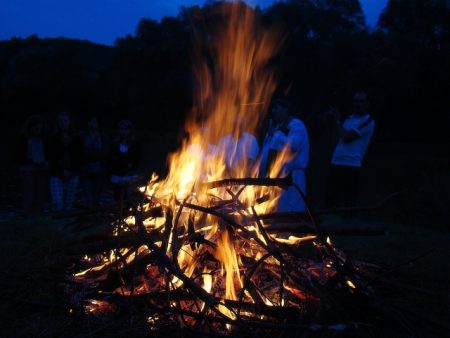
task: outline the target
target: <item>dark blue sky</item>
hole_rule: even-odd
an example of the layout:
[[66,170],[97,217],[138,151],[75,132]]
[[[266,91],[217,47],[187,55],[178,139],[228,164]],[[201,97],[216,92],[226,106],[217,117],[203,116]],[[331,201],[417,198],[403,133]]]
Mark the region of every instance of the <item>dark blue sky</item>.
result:
[[[190,6],[194,4],[202,4],[206,0],[0,0],[0,40],[9,39],[14,36],[23,38],[35,33],[41,37],[63,37],[85,39],[100,43],[111,45],[117,37],[133,34],[137,24],[142,17],[157,19],[167,16],[176,16],[180,6]],[[386,4],[388,0],[360,0],[364,10],[368,24],[374,26],[379,14]],[[249,4],[258,5],[264,8],[271,4],[275,0],[245,0]]]

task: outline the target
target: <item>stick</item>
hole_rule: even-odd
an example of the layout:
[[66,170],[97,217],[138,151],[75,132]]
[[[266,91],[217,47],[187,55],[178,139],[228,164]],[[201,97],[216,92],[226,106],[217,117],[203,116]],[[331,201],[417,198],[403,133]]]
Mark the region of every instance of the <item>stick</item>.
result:
[[216,188],[233,186],[242,185],[265,186],[277,186],[284,189],[288,188],[292,183],[292,178],[288,176],[284,178],[232,178],[209,182],[199,183],[198,186],[201,189],[205,189],[207,190]]

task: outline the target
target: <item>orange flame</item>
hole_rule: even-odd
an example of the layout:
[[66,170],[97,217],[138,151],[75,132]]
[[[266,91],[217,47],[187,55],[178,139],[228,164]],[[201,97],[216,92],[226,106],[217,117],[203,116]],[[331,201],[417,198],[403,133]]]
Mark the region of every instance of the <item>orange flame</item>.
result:
[[[236,300],[243,287],[241,259],[260,259],[265,252],[250,239],[244,243],[235,243],[236,233],[229,232],[224,225],[211,215],[200,215],[183,206],[186,202],[209,208],[210,204],[226,202],[227,212],[246,223],[245,219],[254,219],[255,214],[271,212],[276,205],[281,188],[248,186],[241,191],[240,187],[216,188],[206,192],[200,189],[201,183],[219,180],[229,177],[240,178],[258,176],[258,144],[255,135],[265,118],[276,84],[276,76],[270,65],[271,60],[282,44],[283,38],[278,29],[265,27],[260,23],[256,10],[240,2],[226,3],[212,6],[215,10],[211,14],[219,25],[213,29],[195,29],[194,70],[197,86],[193,110],[185,126],[188,136],[183,141],[180,150],[170,155],[168,176],[160,181],[155,174],[142,190],[156,204],[162,206],[165,216],[142,222],[147,230],[164,232],[167,241],[157,243],[180,268],[186,276],[195,280],[202,275],[202,288],[213,296],[228,300]],[[281,238],[274,237],[264,238],[261,232],[262,223],[253,222],[247,223],[245,230],[257,236],[261,242],[269,246],[268,240],[283,244],[297,245],[315,238],[314,236]],[[269,169],[269,177],[283,176],[283,165],[293,157],[288,145],[280,154]],[[111,251],[111,256],[103,265],[80,272],[75,277],[82,278],[96,269],[101,270],[119,259],[114,255],[127,255],[129,248],[122,251]],[[183,287],[183,281],[173,275],[167,282],[160,277],[163,283],[175,289]],[[140,283],[133,292],[149,292],[154,286],[150,283]],[[232,320],[236,315],[222,303],[216,308]],[[183,240],[188,236],[195,235],[209,245],[195,243]],[[267,305],[284,304],[284,298],[278,301],[261,296]],[[280,262],[270,256],[265,262],[279,269]],[[218,260],[204,265],[203,260],[206,253]],[[132,228],[136,220],[133,216],[124,220],[126,225]],[[169,226],[176,227],[176,231],[166,234]],[[148,248],[143,246],[138,250],[137,255]],[[136,258],[134,254],[127,257],[125,261]],[[201,24],[208,26],[205,19]],[[248,289],[243,294],[250,295]]]
[[[154,175],[147,188],[147,193],[162,204],[176,211],[184,201],[193,201],[204,206],[210,203],[208,194],[197,192],[196,183],[218,180],[228,177],[255,177],[257,173],[258,144],[254,135],[264,120],[273,94],[276,87],[276,75],[269,67],[271,60],[284,41],[279,29],[263,27],[255,10],[240,1],[213,6],[211,16],[220,23],[217,27],[210,28],[205,20],[200,20],[201,25],[194,25],[194,72],[196,79],[194,106],[185,126],[188,136],[183,142],[180,150],[169,157],[170,169],[166,180],[158,181]],[[222,229],[208,216],[202,229],[193,229],[198,233],[202,233],[207,240],[212,240],[218,244],[213,254],[220,261],[226,281],[225,299],[236,299],[235,285],[242,285],[239,269],[239,261],[234,244],[227,231]],[[188,245],[184,245],[177,258],[179,264],[189,277],[194,273],[198,260]],[[246,205],[267,194],[277,195],[279,188],[259,188],[248,187],[240,194],[239,201]],[[284,163],[289,159],[289,152],[286,148],[275,162],[270,171],[271,176],[278,176]],[[254,207],[257,212],[264,212],[274,207],[277,201],[276,197]],[[178,225],[188,229],[189,213],[181,212]],[[229,192],[215,190],[214,194],[219,199],[230,199]],[[180,281],[174,280],[176,287],[181,286]],[[209,281],[205,281],[205,287],[210,290]],[[258,230],[259,237],[264,241]],[[211,280],[212,284],[219,281]]]
[[194,37],[195,42],[193,67],[196,80],[194,99],[195,104],[185,126],[188,136],[183,142],[181,150],[170,156],[170,171],[166,179],[155,190],[154,179],[148,190],[153,192],[160,197],[164,196],[171,197],[174,193],[177,199],[183,199],[191,192],[194,184],[199,181],[208,181],[221,179],[228,176],[243,177],[256,175],[255,163],[257,152],[256,131],[261,125],[266,115],[271,98],[276,87],[276,76],[269,68],[269,63],[283,40],[279,30],[266,28],[261,25],[254,9],[240,2],[218,5],[211,15],[220,16],[222,24],[215,28],[208,27],[203,30],[196,27]]
[[235,300],[237,299],[235,290],[234,281],[238,280],[242,287],[242,282],[240,277],[238,260],[236,254],[235,250],[234,245],[230,239],[227,229],[222,234],[218,241],[218,246],[215,252],[215,256],[222,264],[222,269],[225,270],[222,274],[226,274],[226,291],[225,295],[226,299],[230,299]]

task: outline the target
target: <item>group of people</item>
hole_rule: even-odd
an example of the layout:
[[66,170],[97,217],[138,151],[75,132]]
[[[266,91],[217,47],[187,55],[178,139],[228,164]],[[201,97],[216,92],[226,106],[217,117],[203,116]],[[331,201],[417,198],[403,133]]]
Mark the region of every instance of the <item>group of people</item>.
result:
[[119,121],[117,136],[110,142],[107,136],[101,130],[98,117],[91,114],[86,120],[86,127],[84,132],[75,132],[71,122],[70,114],[66,112],[61,112],[56,115],[55,129],[48,137],[45,132],[45,121],[40,115],[32,115],[27,119],[13,150],[13,156],[18,165],[23,187],[24,213],[31,219],[38,217],[42,212],[45,205],[47,192],[49,189],[53,212],[64,212],[72,209],[79,185],[81,185],[86,205],[93,208],[99,206],[104,185],[108,178],[112,184],[115,198],[119,199],[123,182],[135,176],[137,167],[140,157],[140,148],[134,137],[134,128],[130,121],[126,120]]
[[[300,212],[306,210],[305,199],[307,191],[306,171],[309,163],[310,144],[307,129],[301,120],[291,116],[291,109],[289,101],[283,98],[273,100],[268,125],[262,144],[262,148],[260,152],[255,137],[243,134],[242,137],[253,140],[248,144],[253,144],[253,151],[241,153],[249,154],[249,160],[255,160],[258,153],[260,161],[259,166],[259,177],[266,177],[270,175],[270,169],[275,159],[283,152],[287,152],[287,159],[283,162],[283,166],[278,171],[278,176],[290,176],[293,182],[301,191],[292,186],[282,192],[277,207],[278,212]],[[327,191],[326,202],[328,207],[334,207],[351,206],[356,204],[359,184],[359,177],[364,157],[375,128],[375,123],[368,111],[367,95],[364,91],[360,90],[354,94],[352,112],[343,122],[338,111],[334,109],[332,112],[338,133],[339,139],[332,156],[330,166],[330,172],[327,184]]]
[[[116,137],[111,143],[101,130],[98,117],[93,115],[87,119],[85,132],[75,134],[68,112],[60,112],[57,116],[56,129],[50,137],[44,137],[44,119],[36,114],[28,118],[15,148],[14,154],[19,167],[23,184],[24,200],[24,209],[27,216],[34,217],[38,216],[42,210],[45,200],[46,190],[49,186],[53,211],[60,212],[72,209],[76,192],[80,181],[87,206],[98,207],[104,185],[108,178],[113,187],[114,197],[117,202],[123,198],[124,186],[136,177],[136,171],[141,151],[139,144],[136,140],[132,123],[127,120],[120,120]],[[271,169],[280,152],[286,153],[286,158],[275,175],[280,176],[290,176],[297,187],[292,186],[282,192],[277,207],[278,212],[300,212],[306,209],[305,198],[307,191],[306,171],[308,166],[310,146],[307,129],[301,120],[292,116],[288,99],[280,98],[272,102],[268,125],[260,150],[256,137],[243,130],[236,141],[234,136],[228,135],[223,136],[217,145],[211,147],[225,155],[225,164],[230,174],[244,160],[248,164],[258,164],[258,177],[266,177],[274,174]],[[332,111],[338,133],[339,139],[331,159],[331,168],[327,187],[327,205],[331,207],[356,205],[359,176],[364,156],[375,128],[375,122],[368,112],[367,95],[362,91],[357,91],[353,98],[353,111],[343,122],[337,110]]]

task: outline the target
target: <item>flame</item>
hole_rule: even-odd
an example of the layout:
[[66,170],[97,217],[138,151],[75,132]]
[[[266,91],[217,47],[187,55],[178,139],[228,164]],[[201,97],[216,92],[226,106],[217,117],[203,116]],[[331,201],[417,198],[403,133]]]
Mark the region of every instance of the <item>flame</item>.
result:
[[315,235],[311,235],[309,236],[299,237],[293,236],[289,236],[289,238],[287,239],[279,238],[275,238],[276,241],[281,243],[293,245],[296,245],[306,241],[310,241],[317,238],[317,236]]
[[229,237],[227,229],[222,234],[218,241],[218,245],[217,249],[215,253],[215,257],[222,263],[222,274],[226,274],[226,292],[225,296],[227,299],[237,300],[235,289],[234,282],[237,278],[242,287],[242,282],[240,276],[239,270],[239,266],[234,246]]
[[[209,205],[211,196],[198,190],[199,183],[219,180],[228,177],[240,178],[247,177],[256,177],[258,172],[258,144],[254,135],[265,119],[272,96],[276,88],[276,73],[270,69],[270,62],[284,41],[280,31],[274,27],[266,28],[260,23],[254,9],[237,1],[216,6],[213,15],[221,15],[224,23],[215,28],[200,29],[205,23],[194,25],[194,42],[193,67],[195,78],[194,105],[184,127],[188,135],[182,142],[181,149],[169,156],[169,172],[165,180],[159,180],[155,174],[146,187],[146,194],[152,199],[163,205],[167,205],[176,214],[183,203],[195,203],[201,205]],[[243,286],[239,269],[239,261],[234,244],[227,230],[214,223],[212,218],[208,217],[200,228],[193,229],[196,233],[204,235],[205,239],[217,243],[217,247],[213,253],[220,262],[225,280],[225,299],[236,299],[236,286]],[[261,188],[247,187],[238,195],[238,201],[241,205],[250,206],[255,204],[255,200],[266,195],[272,196],[266,201],[255,205],[256,213],[271,211],[276,206],[279,187]],[[187,276],[191,276],[198,267],[199,259],[189,246],[185,244],[176,259]],[[282,173],[283,164],[290,159],[290,152],[286,148],[275,161],[270,171],[270,176],[275,177]],[[218,200],[227,200],[237,197],[229,194],[238,194],[237,190],[228,191],[214,189],[213,193]],[[189,212],[181,212],[178,224],[182,232],[189,229]],[[181,286],[181,282],[175,278],[172,281],[176,288]],[[166,253],[170,255],[172,237],[170,237]],[[211,291],[210,282],[204,279],[204,287]],[[265,243],[264,238],[256,228],[257,236]],[[211,285],[219,283],[218,280],[211,280]],[[237,208],[236,204],[228,207]],[[241,211],[249,213],[249,209]]]
[[[255,10],[240,2],[224,2],[214,14],[222,15],[222,24],[212,31],[209,27],[204,31],[195,26],[194,72],[196,79],[194,105],[185,126],[187,136],[182,142],[180,149],[169,156],[169,173],[163,180],[154,173],[146,186],[138,189],[145,194],[150,202],[140,207],[142,211],[148,211],[151,205],[161,207],[165,217],[153,217],[143,221],[146,231],[158,233],[161,238],[155,242],[186,276],[199,283],[206,292],[220,299],[216,309],[233,320],[237,315],[227,307],[225,300],[236,300],[243,287],[243,275],[242,261],[249,258],[258,260],[267,253],[254,247],[254,238],[236,243],[237,231],[243,230],[229,229],[210,215],[201,215],[184,206],[188,203],[204,207],[217,206],[238,219],[256,219],[255,214],[271,212],[276,206],[281,189],[277,187],[246,187],[216,188],[205,191],[201,184],[231,177],[235,178],[258,177],[258,144],[255,137],[266,116],[272,96],[276,88],[276,74],[270,67],[271,61],[283,42],[283,38],[278,29],[264,27],[259,21]],[[133,293],[148,292],[155,289],[155,284],[173,289],[183,288],[184,282],[173,275],[166,275],[157,269],[148,268],[146,277],[134,289]],[[134,253],[129,254],[131,249],[112,250],[104,254],[102,264],[96,267],[92,267],[75,275],[80,278],[92,271],[100,271],[115,262],[120,269],[125,255],[125,263],[129,264],[141,254],[149,251],[148,247],[142,246]],[[267,246],[267,240],[284,244],[295,245],[314,240],[316,236],[280,238],[276,236],[263,237],[261,224],[253,222],[244,225],[247,231],[255,236]],[[279,154],[268,170],[269,177],[286,176],[285,165],[294,156],[287,145]],[[136,231],[136,219],[129,215],[115,232],[115,237],[125,230],[131,232]],[[267,306],[289,303],[283,299],[271,298],[261,295]],[[273,257],[267,257],[264,264],[279,270],[280,262]],[[121,285],[116,291],[125,294],[132,293]],[[301,291],[291,288],[298,299],[304,296]],[[204,257],[215,257],[214,262],[204,263]],[[200,241],[195,243],[185,240],[195,236]],[[253,301],[250,294],[245,290],[246,301]],[[149,321],[158,320],[153,317]]]
[[354,283],[350,280],[347,280],[346,283],[350,288],[355,289],[356,289],[356,287]]
[[[242,177],[255,176],[257,172],[257,160],[256,138],[252,137],[263,122],[276,85],[276,77],[274,72],[268,69],[271,60],[283,41],[279,29],[265,28],[259,23],[254,9],[240,2],[232,2],[218,7],[218,14],[222,15],[226,23],[213,30],[212,37],[209,29],[206,33],[195,26],[193,63],[196,82],[194,97],[194,106],[185,126],[188,136],[184,141],[180,150],[169,157],[170,169],[169,174],[163,182],[159,182],[153,177],[147,189],[149,194],[170,199],[174,196],[179,200],[186,198],[192,191],[196,182],[217,180],[227,177]],[[249,190],[245,196],[254,197],[254,192]],[[216,60],[212,66],[210,59]],[[206,52],[210,57],[205,57]]]
[[212,286],[212,275],[204,271],[203,278],[204,285],[203,286],[204,290],[208,292],[208,294],[211,290]]

